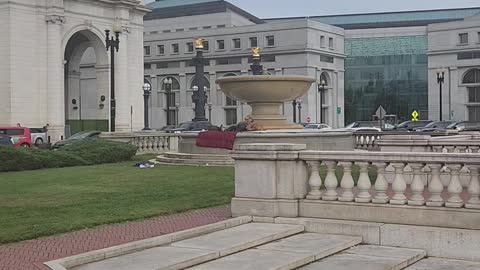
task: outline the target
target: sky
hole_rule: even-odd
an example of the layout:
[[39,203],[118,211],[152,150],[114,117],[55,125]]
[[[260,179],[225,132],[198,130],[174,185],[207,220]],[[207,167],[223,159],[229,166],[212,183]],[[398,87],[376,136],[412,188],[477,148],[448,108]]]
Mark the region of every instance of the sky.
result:
[[[322,15],[339,14],[380,12],[416,10],[454,8],[469,7],[480,7],[480,0],[226,0],[239,7],[260,18],[285,17]],[[146,0],[147,3],[154,0]]]

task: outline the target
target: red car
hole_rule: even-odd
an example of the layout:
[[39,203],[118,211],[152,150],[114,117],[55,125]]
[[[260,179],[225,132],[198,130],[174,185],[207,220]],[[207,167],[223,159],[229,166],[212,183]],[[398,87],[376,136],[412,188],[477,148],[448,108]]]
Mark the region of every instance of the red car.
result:
[[14,147],[31,147],[32,145],[32,141],[31,134],[29,129],[30,128],[14,126],[16,127],[0,127],[0,134],[6,135],[12,138],[14,143]]

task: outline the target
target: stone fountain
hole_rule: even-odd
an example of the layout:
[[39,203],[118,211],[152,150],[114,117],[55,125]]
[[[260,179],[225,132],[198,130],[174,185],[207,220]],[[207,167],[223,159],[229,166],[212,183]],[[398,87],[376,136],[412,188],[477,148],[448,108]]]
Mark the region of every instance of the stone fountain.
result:
[[217,79],[216,82],[227,96],[233,99],[244,102],[251,106],[252,110],[251,116],[261,130],[303,129],[303,126],[289,122],[281,112],[281,107],[284,103],[304,96],[315,81],[314,77],[300,76],[284,76],[262,75],[255,75],[251,76],[242,76],[228,77]]

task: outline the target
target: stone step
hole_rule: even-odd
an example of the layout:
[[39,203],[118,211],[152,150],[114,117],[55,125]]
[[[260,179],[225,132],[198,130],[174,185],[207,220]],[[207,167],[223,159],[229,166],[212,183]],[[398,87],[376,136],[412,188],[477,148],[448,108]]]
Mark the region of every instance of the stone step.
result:
[[[398,270],[403,269],[413,264],[422,259],[426,256],[426,252],[422,250],[399,248],[382,246],[368,245],[362,245],[354,247],[343,252],[303,267],[299,270],[353,270]],[[425,268],[424,270],[430,270],[430,268]]]
[[176,242],[166,246],[157,247],[125,255],[87,264],[72,268],[72,270],[166,270],[181,269],[206,262],[214,259],[247,249],[299,233],[304,231],[303,225],[291,225],[259,223],[250,223]]
[[203,154],[192,154],[186,153],[170,152],[166,152],[162,154],[164,155],[162,156],[169,158],[189,159],[198,160],[213,160],[228,161],[232,161],[234,160],[227,155],[223,155]]
[[420,261],[406,268],[405,270],[480,270],[480,262],[457,260],[437,258],[428,258]]
[[203,159],[205,160],[190,159],[170,158],[163,156],[159,156],[157,157],[157,161],[161,164],[165,164],[186,165],[192,165],[213,166],[233,166],[234,162],[229,160],[221,161],[223,160],[213,160]]
[[358,244],[362,241],[361,237],[307,233],[303,233],[260,246],[196,266],[188,269],[193,270],[228,270],[232,269],[239,270],[282,270],[295,269],[301,266],[331,255]]

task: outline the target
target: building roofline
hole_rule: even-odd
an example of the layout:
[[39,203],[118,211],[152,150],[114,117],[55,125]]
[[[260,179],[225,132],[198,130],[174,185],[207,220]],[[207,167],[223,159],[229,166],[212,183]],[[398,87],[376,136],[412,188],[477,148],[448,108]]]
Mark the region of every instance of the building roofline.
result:
[[265,21],[238,7],[224,0],[213,0],[207,2],[191,4],[174,6],[159,8],[153,8],[152,13],[148,14],[143,18],[146,20],[150,20],[170,18],[186,16],[202,15],[223,12],[229,9],[238,14],[244,17],[257,24],[261,24],[265,23]]
[[469,10],[480,9],[480,6],[475,7],[455,8],[443,9],[439,9],[417,10],[413,10],[407,11],[409,10],[402,11],[384,12],[362,13],[340,14],[321,15],[315,16],[304,16],[284,17],[263,18],[263,20],[274,20],[291,19],[314,18],[319,18],[338,17],[361,16],[379,15],[398,14],[415,13],[426,12],[449,11]]

